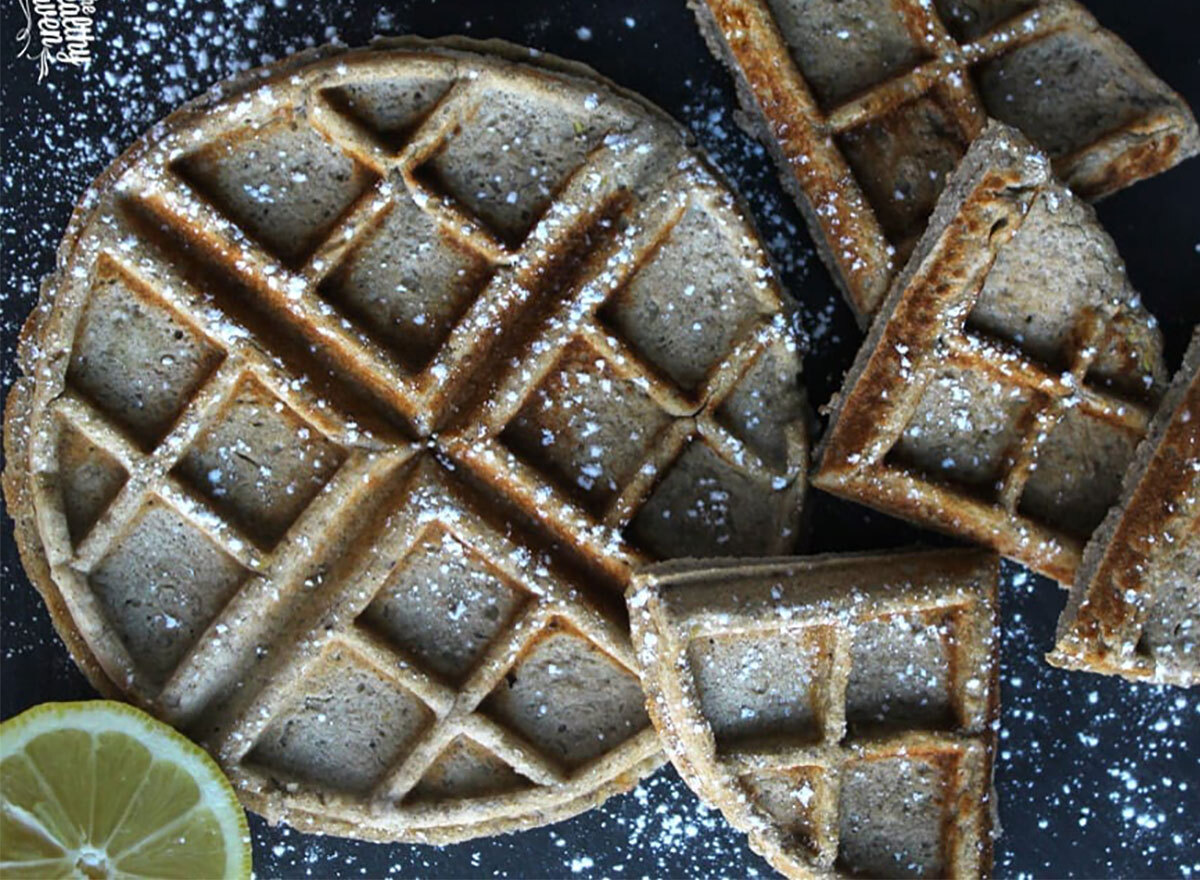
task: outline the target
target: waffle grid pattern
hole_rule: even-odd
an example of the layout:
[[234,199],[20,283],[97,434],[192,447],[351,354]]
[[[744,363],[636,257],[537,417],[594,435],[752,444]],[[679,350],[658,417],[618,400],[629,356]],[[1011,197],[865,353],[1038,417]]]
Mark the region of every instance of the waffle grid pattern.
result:
[[[721,809],[730,823],[750,833],[752,846],[787,876],[859,875],[853,861],[854,816],[847,815],[840,789],[846,774],[875,762],[908,761],[937,767],[941,817],[936,822],[938,876],[979,876],[990,862],[989,798],[996,714],[995,593],[998,570],[994,556],[954,551],[840,558],[835,556],[772,560],[707,568],[693,563],[657,565],[636,576],[630,601],[635,647],[647,679],[652,714],[674,763],[701,797]],[[732,735],[708,701],[702,685],[707,665],[717,665],[726,687],[737,678],[737,666],[694,654],[689,647],[713,638],[765,645],[782,636],[799,641],[805,633],[816,633],[817,653],[784,673],[811,683],[812,722],[804,732],[778,728],[749,738]],[[949,674],[927,703],[947,709],[945,716],[920,718],[911,704],[889,706],[876,695],[849,699],[864,682],[854,682],[854,643],[863,629],[900,618],[938,621]],[[891,661],[914,681],[930,673],[915,630],[896,630],[890,646],[870,649],[895,653]],[[900,807],[888,797],[919,803],[917,794],[874,788],[870,796],[886,810]],[[863,678],[881,681],[887,673],[871,666],[875,658],[866,654],[857,661],[868,665]],[[770,692],[781,685],[756,667],[756,689]],[[884,711],[887,721],[863,723],[864,715]],[[785,786],[772,797],[773,783]]]
[[[543,641],[558,635],[636,685],[636,671],[616,603],[632,566],[651,557],[624,533],[659,481],[691,444],[703,444],[731,466],[769,483],[795,483],[805,464],[801,428],[787,436],[787,462],[769,465],[727,427],[719,409],[762,356],[792,348],[767,266],[728,194],[677,146],[666,163],[642,139],[662,135],[662,128],[601,138],[517,247],[419,174],[420,166],[464,136],[491,91],[539,87],[538,76],[438,52],[384,57],[368,52],[296,71],[289,82],[213,108],[206,132],[187,144],[192,156],[224,137],[246,137],[240,116],[260,117],[275,102],[297,106],[290,130],[318,134],[356,165],[350,180],[370,180],[312,245],[268,249],[181,171],[187,160],[162,148],[122,180],[113,215],[118,225],[88,256],[150,309],[166,315],[207,358],[180,393],[186,402],[160,438],[131,432],[70,384],[47,405],[54,432],[38,439],[35,494],[47,547],[64,549],[51,561],[75,623],[116,685],[178,725],[197,727],[255,809],[311,827],[390,839],[445,841],[534,824],[577,811],[632,783],[660,761],[656,736],[644,718],[595,760],[565,761],[513,728],[479,706]],[[753,313],[700,384],[681,388],[596,315],[666,243],[689,209],[734,225],[728,243],[747,274]],[[410,198],[456,245],[489,265],[488,279],[417,373],[322,295],[322,287],[399,198]],[[568,346],[577,342],[647,396],[669,421],[598,516],[504,444],[500,435]],[[88,578],[139,524],[148,505],[166,508],[238,566],[237,587],[161,681],[147,674],[108,624]],[[278,788],[251,752],[264,731],[302,695],[314,668],[339,651],[392,687],[424,718],[367,791],[343,792],[312,784]],[[518,593],[518,611],[502,621],[456,687],[360,619],[402,559],[439,530],[475,554]],[[211,486],[181,473],[181,464],[249,386],[272,412],[320,446],[334,466],[282,535],[266,538],[239,528]],[[329,101],[334,89],[384,76],[397,62],[407,75],[454,81],[398,148]],[[539,790],[479,799],[399,805],[450,742],[461,734],[492,752]],[[78,432],[127,473],[123,485],[76,543],[65,533],[55,455],[59,430]],[[187,268],[198,261],[218,264],[227,283],[299,342],[266,349],[219,284],[204,286]],[[496,362],[490,353],[504,327],[532,315],[535,329],[517,357]],[[507,530],[489,510],[500,497],[533,522]],[[573,264],[560,258],[582,237],[595,248]],[[370,406],[342,391],[355,381],[365,382]],[[656,194],[635,209],[629,194],[634,188]],[[481,366],[495,371],[495,382],[478,384]]]
[[[980,542],[1069,585],[1089,531],[1084,523],[1072,522],[1064,510],[1033,512],[1022,505],[1026,489],[1055,428],[1072,412],[1128,435],[1131,447],[1145,435],[1153,410],[1154,388],[1149,385],[1139,397],[1124,396],[1102,386],[1091,373],[1099,353],[1118,340],[1132,308],[1129,303],[1084,306],[1073,315],[1062,368],[1053,367],[1021,346],[998,337],[977,324],[973,314],[997,255],[1018,233],[1036,199],[1059,197],[1048,182],[1014,191],[1000,177],[983,180],[968,196],[944,238],[913,272],[880,333],[862,373],[842,392],[841,410],[823,443],[813,481],[817,487]],[[908,461],[895,451],[931,382],[946,368],[957,368],[1003,389],[1028,395],[1012,423],[1018,437],[997,457],[998,473],[991,486],[972,486],[947,473]],[[981,242],[982,230],[993,230]]]
[[[893,275],[903,264],[922,231],[945,177],[992,116],[1020,127],[1053,156],[1056,173],[1080,195],[1094,200],[1166,169],[1200,149],[1195,122],[1188,110],[1116,37],[1100,29],[1090,14],[1075,0],[1014,0],[1007,2],[883,0],[845,4],[846,28],[825,36],[851,55],[832,83],[822,82],[829,72],[806,78],[794,59],[834,49],[789,44],[790,15],[817,21],[840,14],[820,3],[799,12],[786,0],[692,0],[716,52],[729,59],[745,85],[744,99],[763,115],[763,134],[778,150],[777,160],[824,240],[823,253],[857,315],[864,321],[880,306]],[[1096,117],[1114,116],[1112,128],[1081,142],[1068,112],[1041,107],[1046,119],[1032,119],[982,90],[972,77],[995,61],[1059,41],[1075,42],[1083,66],[1110,55],[1109,98],[1097,98]],[[922,124],[901,117],[919,107],[931,122],[930,140],[906,146],[902,140]],[[914,178],[912,192],[891,183],[912,164],[926,167],[934,185]],[[904,49],[871,42],[894,27]],[[1139,111],[1118,112],[1124,93],[1137,93]],[[1046,69],[1047,80],[1072,77],[1074,70]],[[1064,84],[1061,99],[1084,100]]]

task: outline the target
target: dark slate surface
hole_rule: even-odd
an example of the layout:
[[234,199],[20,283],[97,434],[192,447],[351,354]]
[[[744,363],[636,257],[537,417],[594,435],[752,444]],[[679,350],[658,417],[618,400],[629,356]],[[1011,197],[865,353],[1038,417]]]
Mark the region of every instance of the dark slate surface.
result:
[[[787,285],[799,300],[808,340],[807,382],[814,405],[829,398],[861,337],[818,260],[796,211],[782,194],[763,152],[736,127],[729,78],[706,52],[682,0],[611,0],[575,3],[411,0],[381,4],[343,0],[162,0],[138,3],[97,0],[97,37],[91,69],[54,68],[40,85],[35,64],[15,57],[19,6],[7,2],[2,23],[3,189],[3,382],[6,390],[13,378],[15,338],[77,197],[113,157],[158,117],[232,72],[332,38],[359,45],[378,32],[502,37],[587,62],[622,85],[641,91],[687,124],[748,200]],[[996,774],[1004,833],[997,845],[996,874],[1003,876],[1200,876],[1200,693],[1055,671],[1043,662],[1064,596],[1053,584],[1006,562],[1004,583],[1003,722]],[[719,817],[701,806],[668,767],[627,795],[610,800],[603,808],[549,828],[443,848],[373,845],[303,835],[253,819],[256,869],[261,876],[317,877],[634,876],[771,875],[771,871]],[[1165,329],[1170,367],[1177,365],[1191,327],[1200,320],[1200,160],[1106,200],[1098,209],[1128,263],[1130,275]],[[3,517],[1,714],[6,718],[41,701],[85,698],[91,689],[73,667],[15,556],[11,521]],[[1195,0],[1090,0],[1095,15],[1120,34],[1195,106],[1200,106],[1200,44],[1196,39]],[[819,495],[813,499],[813,550],[843,550],[941,541],[881,515]]]

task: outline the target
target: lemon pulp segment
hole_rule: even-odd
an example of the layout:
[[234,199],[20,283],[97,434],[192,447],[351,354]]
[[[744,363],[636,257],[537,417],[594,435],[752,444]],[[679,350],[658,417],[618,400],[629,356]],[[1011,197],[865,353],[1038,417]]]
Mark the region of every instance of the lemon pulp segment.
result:
[[42,704],[0,725],[0,875],[9,878],[83,877],[88,878],[177,878],[185,880],[250,876],[249,826],[232,789],[213,760],[204,751],[167,726],[131,706],[107,701]]

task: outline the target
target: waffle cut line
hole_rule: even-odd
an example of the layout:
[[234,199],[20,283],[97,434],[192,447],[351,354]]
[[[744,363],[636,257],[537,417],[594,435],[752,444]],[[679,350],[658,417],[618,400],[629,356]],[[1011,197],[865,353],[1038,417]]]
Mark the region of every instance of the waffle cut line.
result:
[[992,855],[992,766],[998,711],[997,557],[984,552],[954,550],[729,561],[692,560],[655,564],[637,575],[628,597],[635,648],[644,673],[649,711],[671,759],[690,788],[749,836],[750,846],[789,877],[871,876],[979,877],[990,874]]
[[499,43],[400,40],[357,51],[315,50],[241,77],[171,115],[107,170],[75,213],[42,303],[24,331],[21,378],[8,402],[6,491],[25,562],[73,656],[101,691],[144,705],[210,748],[250,809],[306,830],[385,840],[446,842],[542,824],[580,812],[629,787],[662,761],[632,657],[622,596],[635,565],[689,553],[771,554],[795,545],[807,462],[798,356],[781,292],[743,209],[664,114],[584,69]]
[[1056,666],[1186,687],[1200,684],[1200,329],[1195,330],[1183,362],[1125,478],[1122,496],[1088,543],[1067,605],[1059,619],[1055,648],[1047,657]]

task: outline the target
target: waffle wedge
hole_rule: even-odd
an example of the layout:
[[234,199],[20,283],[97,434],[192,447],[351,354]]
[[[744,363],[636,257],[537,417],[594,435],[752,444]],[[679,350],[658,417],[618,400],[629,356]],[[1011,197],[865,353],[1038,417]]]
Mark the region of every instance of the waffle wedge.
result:
[[729,66],[755,131],[773,153],[784,183],[806,216],[821,255],[862,324],[868,323],[921,235],[945,180],[990,116],[1018,127],[1052,158],[1056,172],[1076,193],[1093,200],[1164,170],[1200,150],[1196,120],[1184,101],[1151,73],[1135,53],[1072,0],[689,0],[711,49]]
[[786,876],[979,876],[991,872],[993,796],[991,771],[998,713],[996,605],[998,559],[980,551],[955,550],[738,561],[675,561],[652,566],[637,575],[628,597],[635,649],[642,668],[650,715],[674,764],[690,787],[749,837],[750,845]]
[[1059,620],[1055,648],[1047,659],[1059,666],[1183,686],[1200,684],[1200,329],[1196,329],[1181,368],[1162,403],[1126,477],[1122,496],[1088,543],[1067,606]]
[[402,41],[354,51],[316,50],[248,74],[176,112],[118,159],[79,206],[21,346],[22,377],[7,402],[5,487],[26,566],[74,656],[99,689],[143,705],[207,745],[250,808],[307,830],[389,840],[443,842],[541,824],[585,810],[661,763],[629,644],[623,594],[635,565],[692,552],[778,554],[795,542],[806,460],[798,357],[775,279],[746,215],[668,117],[582,68],[496,43]]
[[889,295],[834,402],[830,426],[818,450],[814,486],[900,517],[973,540],[1069,586],[1085,542],[1119,496],[1121,479],[1147,429],[1164,376],[1160,332],[1129,283],[1115,246],[1089,207],[1056,180],[1046,159],[1018,132],[995,122],[973,145],[950,180],[922,240]]

